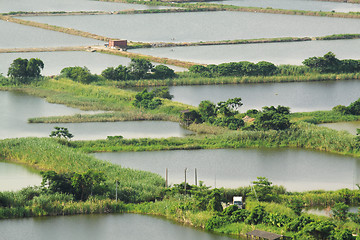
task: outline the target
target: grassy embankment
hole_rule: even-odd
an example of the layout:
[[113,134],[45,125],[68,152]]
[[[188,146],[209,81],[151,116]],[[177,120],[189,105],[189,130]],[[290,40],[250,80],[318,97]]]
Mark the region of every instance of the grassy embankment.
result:
[[[33,95],[46,98],[46,100],[52,103],[60,103],[72,107],[79,108],[83,110],[94,110],[113,111],[94,115],[78,114],[71,117],[71,122],[76,122],[95,121],[99,122],[104,121],[122,121],[145,120],[154,120],[179,121],[179,111],[194,108],[191,106],[165,99],[161,100],[163,104],[158,108],[154,110],[139,109],[133,106],[131,102],[137,93],[131,91],[123,90],[109,86],[102,86],[86,85],[65,79],[56,80],[54,79],[48,79],[38,83],[36,87],[23,87],[19,88],[15,87],[2,88],[9,90],[18,90]],[[56,122],[70,122],[66,118]],[[39,122],[36,119],[29,122]]]
[[[197,11],[237,11],[246,12],[265,13],[280,14],[293,15],[312,16],[327,17],[350,18],[360,18],[360,14],[357,12],[341,13],[343,12],[331,12],[315,11],[297,10],[279,9],[256,7],[248,7],[238,6],[219,4],[213,4],[201,2],[202,3],[179,3],[156,1],[148,1],[126,0],[100,0],[98,1],[113,2],[132,3],[148,5],[155,6],[166,6],[180,8],[178,11],[182,11],[181,7],[182,8],[193,9],[197,9]],[[157,12],[161,12],[163,10],[157,10]]]

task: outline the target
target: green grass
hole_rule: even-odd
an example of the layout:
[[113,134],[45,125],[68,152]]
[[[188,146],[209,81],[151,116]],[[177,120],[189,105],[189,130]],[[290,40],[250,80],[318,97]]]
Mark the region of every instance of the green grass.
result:
[[56,140],[47,138],[22,138],[20,139],[8,139],[0,141],[0,157],[12,161],[24,164],[38,169],[47,171],[52,170],[60,173],[71,172],[84,172],[90,169],[94,169],[105,173],[107,178],[107,182],[113,186],[116,179],[120,182],[120,191],[129,191],[133,192],[132,197],[132,202],[136,202],[152,200],[158,195],[165,183],[162,177],[153,173],[125,168],[103,161],[98,160],[91,156],[79,151],[60,144]]

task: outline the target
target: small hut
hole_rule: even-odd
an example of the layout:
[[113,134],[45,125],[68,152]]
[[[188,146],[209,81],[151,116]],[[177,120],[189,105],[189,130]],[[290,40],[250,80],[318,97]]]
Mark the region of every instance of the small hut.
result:
[[127,47],[127,40],[120,40],[110,39],[109,42],[108,47],[113,48],[117,48],[126,49]]

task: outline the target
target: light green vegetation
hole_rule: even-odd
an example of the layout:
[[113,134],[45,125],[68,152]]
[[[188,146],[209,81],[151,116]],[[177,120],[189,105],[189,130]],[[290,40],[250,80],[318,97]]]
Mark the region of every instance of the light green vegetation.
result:
[[130,169],[108,163],[109,162],[100,161],[95,158],[80,151],[75,150],[61,144],[54,139],[44,138],[23,138],[19,139],[9,139],[0,141],[0,157],[16,162],[24,164],[42,170],[49,171],[51,170],[59,173],[84,172],[90,169],[104,172],[106,176],[109,185],[112,186],[113,194],[115,193],[115,179],[120,183],[118,192],[123,192],[128,194],[132,202],[136,202],[152,200],[159,195],[161,188],[165,185],[164,181],[159,175],[148,172]]

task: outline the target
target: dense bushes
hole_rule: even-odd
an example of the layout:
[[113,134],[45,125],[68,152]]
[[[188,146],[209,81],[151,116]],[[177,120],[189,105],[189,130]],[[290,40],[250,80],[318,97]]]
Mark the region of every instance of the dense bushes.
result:
[[118,81],[134,80],[145,79],[158,79],[173,78],[176,76],[173,70],[168,67],[164,65],[158,65],[154,67],[149,60],[142,59],[132,58],[130,63],[128,67],[121,65],[115,68],[114,67],[110,67],[104,70],[101,74],[104,78],[111,80]]
[[338,105],[333,108],[332,110],[336,112],[343,114],[360,115],[360,97],[359,99],[349,104],[351,105],[348,106]]
[[13,61],[8,70],[8,75],[12,81],[13,82],[18,84],[19,83],[23,84],[30,83],[31,80],[38,78],[41,76],[41,71],[44,67],[44,64],[40,59],[36,58],[31,58],[30,60],[26,59],[18,58]]
[[360,61],[350,59],[338,60],[332,52],[329,52],[322,57],[312,57],[304,60],[303,62],[304,66],[284,65],[276,66],[272,63],[264,61],[261,61],[255,64],[247,61],[224,63],[217,65],[211,64],[207,66],[199,65],[195,65],[189,68],[189,71],[193,73],[198,74],[203,77],[239,76],[262,76],[283,75],[287,76],[292,75],[302,75],[308,73],[352,73],[360,71]]
[[303,61],[304,65],[321,73],[346,73],[359,72],[360,70],[360,61],[358,60],[354,60],[350,59],[340,60],[336,58],[334,53],[330,52],[328,52],[322,57],[311,57]]
[[277,68],[275,65],[269,62],[261,61],[256,64],[246,61],[238,62],[224,63],[217,65],[208,65],[207,67],[200,65],[195,65],[189,68],[189,71],[195,73],[199,74],[204,77],[208,77],[231,76],[268,76],[272,75],[276,72]]

